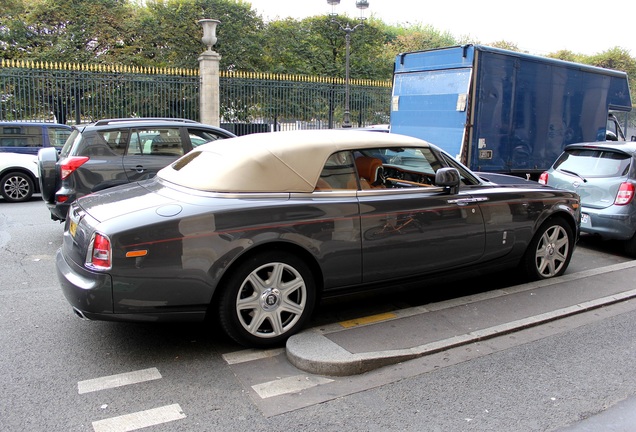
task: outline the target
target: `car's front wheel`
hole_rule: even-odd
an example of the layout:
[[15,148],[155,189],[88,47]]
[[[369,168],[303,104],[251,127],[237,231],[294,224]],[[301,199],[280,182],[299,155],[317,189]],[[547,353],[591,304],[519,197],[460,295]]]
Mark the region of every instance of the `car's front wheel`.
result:
[[223,290],[219,298],[219,320],[225,332],[238,343],[252,347],[263,347],[279,345],[302,328],[310,316],[314,307],[316,292],[315,283],[309,268],[299,257],[286,252],[271,251],[254,255],[238,265],[224,285],[218,288]]
[[5,200],[9,202],[21,202],[29,200],[32,196],[34,192],[34,182],[28,175],[20,172],[14,172],[4,175],[0,181],[1,188],[0,193]]
[[574,249],[574,236],[571,227],[561,218],[554,218],[546,221],[539,229],[530,243],[522,261],[522,267],[529,280],[537,280],[546,279],[562,275],[566,270],[570,262]]

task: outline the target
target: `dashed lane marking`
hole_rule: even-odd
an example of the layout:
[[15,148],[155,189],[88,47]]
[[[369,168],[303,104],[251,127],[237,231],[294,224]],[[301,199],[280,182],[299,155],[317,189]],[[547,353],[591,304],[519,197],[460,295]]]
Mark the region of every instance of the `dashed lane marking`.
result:
[[176,420],[182,419],[186,417],[178,403],[165,406],[111,418],[96,421],[92,423],[95,432],[127,432]]
[[153,380],[160,379],[161,375],[156,367],[147,369],[114,375],[97,378],[78,382],[78,392],[81,394],[103,390]]
[[333,382],[334,380],[322,377],[303,375],[297,375],[254,385],[251,388],[263,399],[264,399],[285,394],[293,393],[324,384]]

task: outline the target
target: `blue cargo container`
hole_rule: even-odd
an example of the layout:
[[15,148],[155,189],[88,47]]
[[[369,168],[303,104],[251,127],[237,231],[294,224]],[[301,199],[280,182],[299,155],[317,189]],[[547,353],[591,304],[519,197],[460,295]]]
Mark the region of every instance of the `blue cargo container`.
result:
[[615,118],[610,115],[610,111],[630,111],[632,107],[627,75],[623,72],[478,45],[466,45],[399,54],[395,60],[390,127],[391,132],[418,137],[440,146],[475,171],[512,174],[536,179],[540,173],[550,167],[565,145],[576,142],[605,140],[609,125],[619,139],[625,139]]

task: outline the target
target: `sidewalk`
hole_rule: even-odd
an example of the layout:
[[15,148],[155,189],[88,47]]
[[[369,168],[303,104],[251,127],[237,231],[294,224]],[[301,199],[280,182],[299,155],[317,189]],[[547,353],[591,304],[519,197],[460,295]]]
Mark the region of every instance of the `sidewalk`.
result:
[[289,338],[286,347],[287,357],[294,366],[306,372],[322,375],[343,376],[359,374],[384,366],[424,356],[451,348],[502,335],[636,297],[636,291],[633,287],[636,279],[636,260],[566,275],[558,278],[524,284],[508,288],[397,311],[306,330]]

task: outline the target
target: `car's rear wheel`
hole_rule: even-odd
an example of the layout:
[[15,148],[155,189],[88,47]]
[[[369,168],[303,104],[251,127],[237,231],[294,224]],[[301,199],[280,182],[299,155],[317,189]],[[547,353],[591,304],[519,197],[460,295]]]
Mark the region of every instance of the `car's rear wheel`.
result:
[[27,174],[20,172],[13,172],[4,175],[0,181],[1,188],[0,193],[5,200],[9,202],[21,202],[29,200],[32,196],[34,192],[34,182]]
[[45,147],[47,148],[40,149],[38,153],[38,162],[40,175],[39,180],[41,194],[44,201],[51,203],[55,202],[55,193],[57,189],[57,177],[56,164],[58,157],[57,149],[53,147]]
[[315,305],[315,284],[310,269],[300,258],[289,253],[276,251],[270,251],[252,256],[238,265],[224,285],[219,300],[219,318],[221,325],[227,334],[240,344],[252,347],[262,347],[279,345],[302,328],[310,316]]
[[562,275],[566,270],[570,262],[574,249],[574,236],[571,227],[561,218],[553,218],[544,222],[530,243],[522,261],[522,267],[529,280],[537,280],[546,279]]

